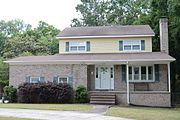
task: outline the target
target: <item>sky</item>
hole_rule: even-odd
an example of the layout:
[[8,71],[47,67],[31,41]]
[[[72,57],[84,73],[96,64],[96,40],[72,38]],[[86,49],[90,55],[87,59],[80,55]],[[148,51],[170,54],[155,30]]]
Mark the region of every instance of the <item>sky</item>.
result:
[[72,19],[80,16],[79,13],[77,13],[75,8],[78,3],[80,3],[80,0],[0,0],[1,7],[0,8],[0,20],[4,20],[6,21],[14,19],[20,19],[24,21],[25,23],[30,24],[34,27],[36,27],[39,21],[41,20],[48,23],[48,24],[52,25],[61,30],[62,30],[66,27],[69,27]]

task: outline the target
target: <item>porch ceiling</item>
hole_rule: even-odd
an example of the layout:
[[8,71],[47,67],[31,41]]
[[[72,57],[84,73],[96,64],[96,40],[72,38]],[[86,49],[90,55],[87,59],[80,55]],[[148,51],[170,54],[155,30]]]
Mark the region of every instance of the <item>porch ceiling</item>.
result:
[[119,64],[125,64],[128,62],[133,64],[140,63],[153,63],[151,62],[157,63],[161,63],[165,62],[165,63],[174,61],[175,59],[169,55],[165,53],[161,52],[143,52],[139,53],[92,53],[66,54],[60,54],[45,56],[32,56],[20,57],[5,61],[6,63],[15,64],[30,63],[35,64],[33,63],[43,64],[47,63],[48,64],[89,64],[102,63],[106,64],[110,63]]

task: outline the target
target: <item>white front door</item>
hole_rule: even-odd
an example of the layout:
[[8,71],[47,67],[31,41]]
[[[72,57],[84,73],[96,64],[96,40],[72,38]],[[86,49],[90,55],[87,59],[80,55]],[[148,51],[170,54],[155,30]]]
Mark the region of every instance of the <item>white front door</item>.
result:
[[114,67],[112,66],[96,66],[95,82],[95,88],[98,89],[114,89]]

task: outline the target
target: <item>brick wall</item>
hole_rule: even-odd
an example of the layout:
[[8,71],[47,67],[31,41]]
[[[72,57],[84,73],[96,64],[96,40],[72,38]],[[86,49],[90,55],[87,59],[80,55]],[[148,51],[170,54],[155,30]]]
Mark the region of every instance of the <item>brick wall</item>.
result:
[[26,80],[26,76],[37,76],[37,77],[41,76],[45,77],[45,80],[48,81],[52,82],[53,81],[53,77],[58,76],[66,76],[73,77],[73,81],[74,85],[73,87],[77,87],[79,85],[83,85],[87,87],[87,65],[67,65],[51,64],[47,64],[45,65],[10,65],[10,75],[9,77],[10,81],[9,81],[11,86],[12,85],[17,88],[19,85],[20,84],[25,82]]

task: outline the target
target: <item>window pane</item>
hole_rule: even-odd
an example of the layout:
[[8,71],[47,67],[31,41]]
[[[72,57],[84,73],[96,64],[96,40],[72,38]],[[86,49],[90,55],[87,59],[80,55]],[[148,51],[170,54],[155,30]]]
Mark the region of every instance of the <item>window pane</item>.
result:
[[77,46],[71,46],[70,49],[72,51],[77,51]]
[[96,67],[96,78],[98,78],[98,67]]
[[31,77],[30,79],[30,83],[38,83],[39,81],[39,77]]
[[63,77],[59,78],[59,83],[68,83],[67,78],[68,77]]
[[134,67],[134,80],[139,80],[139,67]]
[[150,66],[148,68],[148,80],[153,80],[153,68],[154,67]]
[[131,50],[131,45],[124,45],[124,50]]
[[113,68],[111,66],[111,78],[113,78]]
[[132,67],[130,65],[129,70],[129,80],[132,80]]
[[146,80],[146,66],[142,66],[141,69],[141,80]]
[[85,46],[78,46],[78,50],[81,51],[85,51]]
[[140,45],[140,40],[132,40],[132,45]]
[[133,50],[140,50],[140,45],[133,45]]

